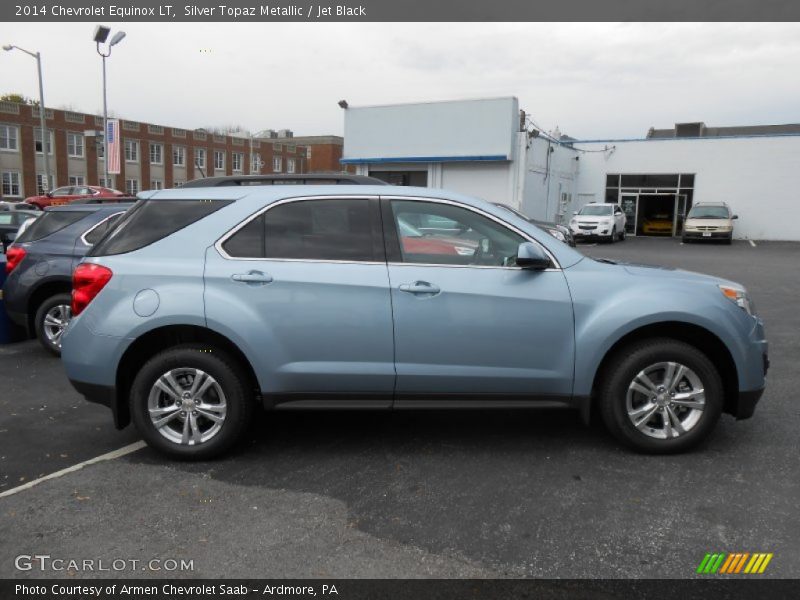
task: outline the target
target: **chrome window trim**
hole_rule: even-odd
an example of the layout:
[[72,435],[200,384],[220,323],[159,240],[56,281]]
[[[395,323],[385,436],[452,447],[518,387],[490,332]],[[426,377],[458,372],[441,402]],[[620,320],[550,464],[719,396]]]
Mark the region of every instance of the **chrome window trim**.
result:
[[83,244],[89,247],[94,246],[86,241],[86,236],[98,227],[113,217],[119,215],[123,214],[127,211],[123,210],[122,211],[116,212],[103,219],[91,227],[82,234],[80,238]]
[[414,196],[339,194],[335,195],[324,195],[302,196],[287,198],[274,202],[262,208],[242,221],[222,235],[213,245],[223,259],[235,261],[267,261],[313,263],[348,264],[369,264],[374,265],[444,267],[488,269],[521,270],[527,270],[522,267],[514,266],[476,265],[459,265],[435,263],[386,262],[382,261],[351,261],[324,259],[277,258],[261,257],[235,257],[230,255],[224,250],[223,245],[227,240],[252,221],[274,207],[293,202],[309,200],[344,199],[359,199],[372,200],[379,199],[431,202],[451,205],[469,210],[494,221],[504,227],[513,231],[524,239],[539,246],[547,255],[555,266],[539,271],[562,271],[560,264],[552,253],[541,243],[515,226],[481,209],[455,201],[437,198]]

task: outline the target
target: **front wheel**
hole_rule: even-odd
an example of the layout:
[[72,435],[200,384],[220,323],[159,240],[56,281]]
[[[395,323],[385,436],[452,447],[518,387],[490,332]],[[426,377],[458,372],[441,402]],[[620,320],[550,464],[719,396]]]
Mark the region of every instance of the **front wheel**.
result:
[[723,399],[723,388],[719,374],[713,364],[703,353],[686,343],[669,339],[653,339],[627,347],[613,358],[599,390],[601,412],[606,426],[617,439],[638,451],[655,454],[677,453],[690,449],[707,437],[713,429],[722,411]]
[[56,356],[61,356],[61,338],[71,318],[71,294],[62,293],[52,296],[43,302],[37,310],[34,319],[34,327],[37,338],[43,347]]
[[623,242],[626,238],[626,232],[624,229],[620,232],[619,236],[619,240]]
[[193,345],[183,345],[163,351],[152,358],[144,365],[134,379],[130,396],[131,415],[138,431],[149,445],[162,452],[176,458],[188,460],[201,460],[220,456],[242,438],[252,418],[254,400],[245,383],[248,379],[236,361],[213,347]]
[[617,231],[616,226],[614,226],[608,240],[609,243],[613,244],[615,241],[617,237]]

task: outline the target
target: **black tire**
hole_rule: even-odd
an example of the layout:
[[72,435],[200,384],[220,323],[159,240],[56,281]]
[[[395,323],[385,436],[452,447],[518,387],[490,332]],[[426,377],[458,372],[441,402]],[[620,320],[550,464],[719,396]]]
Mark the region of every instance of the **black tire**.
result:
[[619,235],[619,241],[625,241],[626,237],[626,231],[623,229]]
[[687,238],[688,237],[683,236],[682,237],[682,243],[687,244],[691,241]]
[[732,243],[732,237],[730,237],[725,239],[725,244],[727,245],[731,245]]
[[34,318],[34,328],[36,336],[40,343],[47,351],[56,356],[61,356],[61,351],[60,336],[55,340],[49,332],[52,329],[45,326],[45,320],[48,313],[60,306],[71,306],[71,296],[68,292],[54,295],[42,302],[36,311]]
[[616,240],[618,234],[617,233],[616,226],[613,226],[611,234],[608,239],[608,243],[613,244]]
[[[672,454],[688,450],[707,438],[715,426],[721,414],[723,405],[723,385],[719,374],[711,361],[701,352],[689,344],[668,338],[655,338],[630,345],[617,352],[608,365],[606,373],[601,374],[602,380],[598,390],[601,415],[608,429],[619,441],[640,452],[652,454]],[[705,406],[695,425],[680,435],[667,439],[657,439],[636,428],[627,414],[626,398],[629,386],[639,372],[657,363],[669,361],[677,362],[691,369],[700,379],[705,395]]]
[[[247,376],[241,366],[227,354],[207,345],[187,344],[162,351],[146,362],[136,375],[130,393],[130,410],[133,421],[138,431],[147,444],[159,451],[172,457],[183,460],[205,460],[222,455],[243,439],[252,418],[255,407],[255,398]],[[148,406],[149,395],[157,379],[171,370],[180,368],[200,369],[215,379],[225,396],[226,410],[222,424],[217,433],[207,440],[194,445],[187,445],[167,439],[151,421]],[[182,423],[188,418],[178,415],[176,420]]]

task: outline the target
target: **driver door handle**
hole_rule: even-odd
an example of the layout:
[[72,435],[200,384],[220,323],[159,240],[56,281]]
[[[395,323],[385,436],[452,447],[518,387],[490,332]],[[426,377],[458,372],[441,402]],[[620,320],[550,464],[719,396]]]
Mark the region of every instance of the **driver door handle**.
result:
[[249,284],[264,284],[271,283],[273,280],[272,276],[259,271],[253,271],[255,270],[244,273],[238,273],[231,276],[232,281],[241,282]]
[[422,281],[417,281],[413,283],[401,284],[398,289],[403,292],[419,295],[435,295],[440,293],[441,289],[437,286],[428,282]]

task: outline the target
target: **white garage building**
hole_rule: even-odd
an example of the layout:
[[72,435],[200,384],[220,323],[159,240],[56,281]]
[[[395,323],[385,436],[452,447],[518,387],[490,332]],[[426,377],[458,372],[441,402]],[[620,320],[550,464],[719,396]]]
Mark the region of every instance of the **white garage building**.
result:
[[535,130],[520,111],[516,97],[491,99],[349,108],[345,111],[345,137],[343,163],[357,166],[357,173],[373,175],[395,184],[448,188],[510,205],[535,218],[563,222],[586,202],[619,201],[628,216],[628,234],[641,235],[643,221],[654,218],[673,221],[673,235],[679,235],[683,216],[694,202],[726,201],[739,216],[734,235],[739,238],[783,240],[800,240],[800,125],[784,125],[712,128],[700,123],[677,124],[674,129],[650,130],[644,139],[576,140],[565,136],[551,137]]

